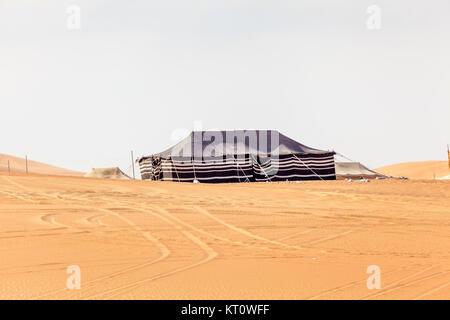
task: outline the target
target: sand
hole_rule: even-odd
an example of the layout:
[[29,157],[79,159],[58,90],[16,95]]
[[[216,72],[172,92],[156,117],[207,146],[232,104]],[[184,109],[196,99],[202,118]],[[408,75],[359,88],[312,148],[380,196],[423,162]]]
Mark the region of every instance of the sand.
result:
[[382,167],[375,169],[375,171],[389,176],[393,176],[398,177],[403,176],[407,177],[411,179],[433,179],[443,177],[449,175],[449,169],[447,161],[425,161],[423,162],[410,162],[400,163]]
[[[0,173],[0,298],[5,299],[332,299],[450,299],[450,181],[379,180],[368,183],[339,181],[291,183],[256,183],[215,185],[141,181],[121,181],[75,177],[41,176],[10,176]],[[78,265],[81,271],[81,290],[69,290],[66,286],[69,265]],[[378,265],[381,271],[381,289],[368,290],[366,269],[371,265]]]
[[[85,173],[70,170],[42,163],[28,159],[28,172],[32,174],[56,175],[71,176],[81,176]],[[22,174],[26,173],[26,165],[25,158],[21,158],[5,154],[0,154],[0,172],[8,172],[8,159],[10,163],[10,171],[14,174]]]

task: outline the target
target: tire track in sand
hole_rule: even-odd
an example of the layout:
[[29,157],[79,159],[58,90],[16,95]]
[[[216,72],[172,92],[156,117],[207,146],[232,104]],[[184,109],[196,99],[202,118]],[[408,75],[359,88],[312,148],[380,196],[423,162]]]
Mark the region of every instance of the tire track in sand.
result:
[[442,275],[449,274],[450,272],[450,271],[446,271],[448,272],[440,272],[434,273],[430,275],[402,284],[400,284],[391,288],[384,290],[381,292],[368,296],[364,297],[363,300],[367,300],[378,296],[386,294],[386,293],[406,287],[408,287],[414,284],[431,279],[435,278]]
[[[372,294],[364,296],[359,300],[367,300],[374,297],[379,296],[386,293],[396,289],[405,286],[401,284],[401,283],[415,277],[420,275],[438,266],[432,265],[428,267],[412,274],[408,276],[395,281],[379,291],[379,292]],[[411,282],[412,284],[413,283],[418,281],[416,280]],[[409,284],[411,281],[406,283]]]
[[[167,254],[163,253],[161,257],[155,260],[158,261],[152,261],[142,264],[133,266],[124,271],[124,270],[119,271],[113,276],[121,275],[128,272],[143,268],[149,265],[160,261],[166,258],[170,254],[170,250]],[[151,236],[149,232],[145,232],[138,226],[128,219],[125,218],[113,211],[108,209],[100,208],[94,208],[100,210],[107,210],[108,214],[114,215],[129,224],[130,223],[135,227],[136,227],[138,231],[143,232],[145,237],[149,240],[156,239]],[[194,264],[186,265],[182,270],[177,269],[176,272],[185,270],[207,262],[217,256],[217,253],[213,250],[215,254],[208,254],[207,258]],[[155,216],[167,222],[173,226],[176,230],[181,231],[181,227],[175,224],[170,220],[159,215],[150,212]],[[196,244],[201,243],[201,241],[186,231],[187,232],[183,231],[183,234]],[[48,198],[52,198],[63,202],[68,200],[68,198],[64,199],[50,194],[44,193],[39,193]],[[37,298],[46,296],[66,290],[67,289],[61,289],[42,295],[38,296]],[[117,204],[120,206],[124,204],[119,201],[114,201],[109,204]],[[96,281],[103,280],[109,276],[108,274],[100,279],[95,279],[95,283]],[[81,208],[86,208],[92,210],[92,207],[84,206],[78,206]],[[23,187],[15,183],[16,185],[24,189],[27,187]],[[130,207],[128,206],[123,209],[130,209]],[[210,249],[205,243],[205,248]],[[133,284],[133,286],[137,286],[140,284]],[[168,247],[163,246],[168,250]],[[170,274],[175,273],[175,272],[170,272]],[[132,207],[131,207],[131,209],[137,209]],[[102,293],[98,294],[102,296]],[[90,283],[94,281],[93,279]]]
[[356,230],[348,230],[346,231],[331,235],[321,238],[301,243],[301,245],[309,245],[318,243],[330,240],[334,240],[335,239],[346,235],[351,233],[355,231]]
[[[349,282],[340,286],[335,287],[331,289],[326,290],[312,296],[306,297],[305,300],[312,300],[328,294],[340,291],[343,289],[345,289],[353,287],[362,283],[365,283],[367,280],[367,278],[362,278],[364,279],[361,279]],[[407,270],[403,267],[387,272],[383,273],[383,276],[392,274],[400,271],[404,271]]]
[[85,218],[85,219],[88,223],[95,224],[99,226],[103,226],[103,227],[107,226],[107,225],[103,223],[100,219],[101,217],[106,216],[103,214],[98,214],[100,215],[96,215]]
[[[90,218],[98,218],[102,216],[109,215],[114,216],[135,228],[135,230],[139,231],[143,237],[147,240],[152,242],[160,250],[161,254],[158,258],[149,260],[143,263],[131,266],[123,269],[100,277],[89,281],[82,284],[83,289],[86,288],[91,288],[96,283],[103,280],[109,279],[125,274],[125,273],[140,269],[154,264],[163,260],[169,256],[171,252],[163,243],[156,238],[152,236],[150,232],[144,231],[132,221],[109,209],[103,208],[95,208],[101,211],[106,212],[106,214],[96,215]],[[55,294],[66,291],[66,287],[49,292],[43,294],[30,299],[38,299]],[[102,223],[102,225],[107,226],[107,225]]]
[[[43,214],[38,218],[42,221],[58,227],[57,229],[63,228],[66,229],[72,228],[80,230],[78,229],[80,228],[68,226],[64,224],[60,223],[55,220],[55,217],[62,214]],[[3,179],[12,185],[20,189],[25,191],[35,193],[31,189],[23,185],[12,180],[8,177],[2,176]],[[47,193],[44,193],[40,192],[36,194],[38,194],[49,199],[55,199],[59,201],[63,201],[63,200],[57,197]],[[38,203],[34,200],[30,199],[31,200],[24,199],[22,200],[29,201],[30,201],[34,203]]]
[[[68,226],[64,224],[60,223],[55,220],[55,217],[59,215],[60,214],[45,214],[41,216],[40,215],[40,219],[45,222],[58,227],[60,227],[56,229],[66,229],[73,228],[73,227]],[[78,229],[76,228],[74,228],[74,229]]]
[[418,300],[430,295],[450,285],[450,282],[448,282],[444,284],[433,288],[423,293],[416,297],[412,299],[414,300]]
[[[112,210],[95,207],[83,206],[76,206],[82,209],[92,210],[93,209],[106,211],[107,214],[114,216],[132,226],[141,233],[144,238],[156,244],[156,245],[161,252],[161,256],[156,259],[115,272],[90,281],[85,284],[89,284],[122,274],[128,272],[156,263],[166,258],[170,255],[170,250],[157,239],[152,236],[150,232],[144,231],[130,220],[123,217]],[[45,222],[67,229],[71,228],[76,229],[81,229],[79,228],[65,225],[56,221],[55,218],[58,214],[48,214],[40,216],[40,219]],[[63,202],[73,199],[70,196],[63,198],[46,193],[40,193],[40,195],[50,199],[54,199]],[[30,299],[37,299],[67,290],[68,289],[64,288],[48,292]],[[30,191],[30,189],[9,179],[4,179],[22,190]],[[93,218],[98,217],[99,215],[92,217]]]
[[0,193],[2,193],[8,196],[31,203],[35,204],[38,203],[37,201],[27,198],[24,197],[16,194],[17,193],[7,191],[5,190],[0,190]]
[[[206,254],[205,258],[195,263],[187,265],[177,269],[135,282],[113,289],[102,292],[88,297],[91,298],[120,290],[137,287],[144,283],[151,281],[193,268],[208,262],[213,259],[218,255],[215,251],[199,239],[187,231],[182,231],[180,226],[177,225],[170,220],[164,218],[159,215],[156,215],[172,225],[175,229],[179,231],[195,244],[199,246]],[[157,246],[162,251],[162,255],[155,260],[144,264],[133,266],[124,271],[123,270],[116,273],[118,275],[138,269],[160,261],[166,258],[170,253],[169,249],[161,243]],[[156,238],[152,237],[150,233],[146,231],[143,231],[141,227],[136,225],[130,220],[111,210],[103,208],[96,208],[96,209],[105,211],[117,217],[123,221],[135,227],[137,231],[140,231],[145,238],[150,241],[157,240]],[[40,193],[48,198],[52,198],[64,202],[70,197],[64,199],[47,193]],[[37,298],[47,296],[67,289],[59,289],[61,290],[53,291],[37,297]],[[8,179],[11,183],[24,190],[28,190],[28,188]],[[54,216],[47,216],[47,219],[50,219],[50,222],[55,223]],[[95,279],[96,282],[109,277],[105,276],[100,279]],[[80,208],[87,208],[92,210],[92,207],[80,206]],[[118,200],[112,203],[121,204]]]
[[288,240],[293,238],[299,235],[307,234],[313,231],[313,229],[309,229],[302,231],[287,235],[280,238],[277,238],[273,240],[275,241],[279,241]]
[[122,206],[125,205],[125,208],[150,214],[166,222],[173,228],[185,236],[189,240],[202,249],[205,253],[205,257],[199,261],[166,272],[160,273],[151,277],[136,281],[111,289],[92,295],[83,298],[86,299],[90,299],[100,297],[112,293],[108,298],[116,296],[135,289],[140,286],[144,285],[149,282],[181,272],[191,269],[206,263],[214,259],[219,254],[212,249],[212,248],[189,232],[182,229],[182,227],[168,217],[146,209],[137,207],[118,201],[113,201],[113,204]]
[[97,294],[86,297],[83,299],[90,299],[99,297],[107,295],[113,293],[105,299],[110,299],[118,295],[126,293],[139,287],[149,282],[176,274],[199,266],[208,262],[214,259],[218,254],[213,249],[196,237],[187,231],[181,231],[185,236],[198,246],[205,252],[206,256],[201,260],[191,264],[166,272],[160,273],[151,277],[136,281],[130,283],[113,289],[107,290]]
[[289,245],[275,240],[271,240],[252,233],[246,230],[228,223],[217,217],[213,215],[207,210],[199,206],[194,206],[194,209],[197,209],[197,211],[204,215],[208,217],[231,230],[244,235],[251,238],[274,245],[292,249],[301,249],[301,247]]
[[[2,176],[3,179],[8,182],[12,185],[20,189],[30,193],[35,193],[41,195],[45,197],[55,199],[60,201],[64,199],[62,199],[57,196],[51,194],[39,192],[40,193],[37,193],[33,190],[25,186],[24,185],[12,180],[8,177],[4,176]],[[31,201],[33,201],[32,199]]]
[[[206,253],[206,257],[200,261],[171,271],[125,285],[121,286],[117,288],[108,290],[82,298],[87,299],[94,298],[98,296],[102,296],[111,292],[130,288],[133,289],[147,282],[155,280],[159,278],[168,276],[197,266],[208,262],[213,259],[218,255],[215,251],[189,232],[183,231],[181,227],[169,219],[153,212],[146,210],[142,210],[119,201],[115,201],[108,203],[111,205],[118,205],[119,208],[124,205],[127,207],[121,207],[124,209],[147,212],[171,225],[175,229],[180,232],[195,244],[199,246]],[[168,251],[166,256],[165,254],[154,261],[147,262],[143,264],[136,265],[114,273],[113,277],[122,275],[128,272],[137,270],[158,262],[166,258],[171,253]],[[134,226],[139,231],[144,233],[149,241],[152,237],[154,239],[149,232],[145,231],[139,226],[138,226],[133,222],[110,209],[102,208],[94,208],[103,211],[113,215],[129,224]],[[90,283],[95,282],[109,278],[111,278],[111,275],[107,275],[100,278],[90,281]],[[60,292],[66,289],[61,289],[57,291]],[[163,246],[168,250],[168,247]]]
[[204,230],[186,222],[180,219],[172,214],[167,210],[163,208],[159,207],[153,207],[151,208],[157,211],[169,218],[186,227],[192,230],[204,235],[220,241],[236,245],[243,246],[249,248],[255,248],[265,250],[270,250],[270,248],[250,244],[239,241],[235,241],[230,239],[219,236]]

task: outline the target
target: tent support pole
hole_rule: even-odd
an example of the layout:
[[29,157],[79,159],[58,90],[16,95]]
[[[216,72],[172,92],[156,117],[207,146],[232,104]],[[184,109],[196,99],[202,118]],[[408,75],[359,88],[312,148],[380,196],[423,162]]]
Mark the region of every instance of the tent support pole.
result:
[[180,179],[176,168],[175,164],[173,160],[173,158],[170,160],[172,161],[172,165],[175,170],[177,177],[179,183],[180,181]]
[[255,159],[255,162],[258,166],[264,173],[269,182],[273,182],[271,180],[265,171],[259,164],[257,161],[257,159]]
[[307,167],[307,168],[317,176],[323,181],[325,180],[321,177],[321,176],[316,173],[304,162],[294,154],[292,155]]
[[192,158],[192,162],[194,177],[194,181],[197,180],[198,181],[196,177],[195,168],[195,163],[194,165],[195,157]]
[[[239,165],[237,159],[235,159],[236,163],[236,165],[243,173],[246,180],[246,182],[250,182],[250,180],[248,179],[246,174],[243,170]],[[238,173],[238,178],[240,183],[240,178]]]
[[135,180],[135,175],[134,160],[133,151],[131,151],[131,158],[132,166],[133,180]]

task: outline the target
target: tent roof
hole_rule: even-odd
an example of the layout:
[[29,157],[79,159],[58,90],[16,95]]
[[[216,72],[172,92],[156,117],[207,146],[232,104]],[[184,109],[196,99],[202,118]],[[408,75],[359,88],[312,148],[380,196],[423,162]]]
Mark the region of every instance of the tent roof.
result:
[[84,175],[84,177],[99,178],[120,179],[131,179],[131,178],[121,171],[120,168],[116,167],[111,167],[113,168],[92,168],[91,171]]
[[272,154],[284,155],[289,154],[324,154],[335,153],[331,151],[325,151],[309,147],[298,142],[280,133],[276,130],[234,130],[232,131],[193,131],[184,139],[175,145],[162,152],[154,155],[166,158],[173,156],[187,156],[201,154],[211,154],[211,149],[215,149],[215,151],[222,155],[231,155],[253,154],[257,155]]
[[371,176],[375,177],[380,176],[385,176],[374,171],[369,169],[360,163],[358,162],[335,162],[336,175],[339,176]]

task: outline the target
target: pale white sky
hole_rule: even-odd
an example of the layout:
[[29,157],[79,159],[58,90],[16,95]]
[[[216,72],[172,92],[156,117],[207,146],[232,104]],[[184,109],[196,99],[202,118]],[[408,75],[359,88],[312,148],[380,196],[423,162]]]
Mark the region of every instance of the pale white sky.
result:
[[[72,169],[86,171],[92,167],[129,166],[131,148],[139,156],[159,152],[176,142],[171,138],[176,132],[192,130],[194,121],[201,121],[204,129],[277,129],[288,136],[312,147],[335,150],[372,167],[405,161],[446,160],[445,146],[450,140],[450,0],[418,1],[312,0],[248,1],[180,0],[162,1],[140,0],[57,0],[0,0],[0,152],[20,156],[27,154],[31,159]],[[67,30],[68,5],[78,5],[81,9],[81,30]],[[381,30],[371,30],[365,25],[369,15],[366,11],[371,4],[381,8]]]

